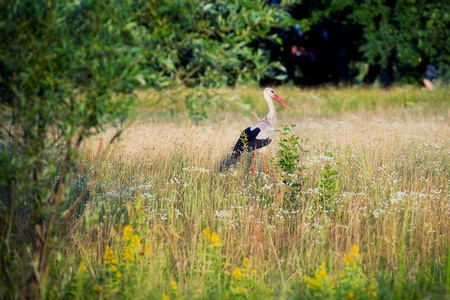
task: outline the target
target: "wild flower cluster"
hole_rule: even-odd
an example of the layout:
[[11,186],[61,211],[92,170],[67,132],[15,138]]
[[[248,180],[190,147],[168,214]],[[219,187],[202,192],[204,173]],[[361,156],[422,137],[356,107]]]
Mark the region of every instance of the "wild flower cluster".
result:
[[321,291],[327,294],[332,294],[331,292],[335,287],[335,283],[334,278],[327,273],[326,264],[325,262],[321,262],[321,265],[315,270],[314,275],[312,277],[304,275],[304,280],[306,284],[307,289],[311,290],[312,291]]
[[122,276],[116,265],[116,259],[113,250],[112,251],[111,247],[108,246],[105,248],[105,252],[103,257],[105,266],[109,266],[109,270],[112,272],[116,272],[116,276],[119,278],[123,277]]
[[344,260],[347,266],[349,266],[356,267],[359,257],[359,249],[357,245],[353,245],[350,252],[348,254],[344,254]]
[[328,273],[326,263],[322,262],[319,267],[314,271],[314,276],[309,276],[305,275],[303,278],[306,288],[304,294],[310,297],[347,299],[365,299],[377,297],[377,280],[374,278],[369,279],[362,269],[358,245],[353,245],[349,253],[344,254],[345,267],[336,275]]
[[[116,242],[116,249],[122,255],[117,255],[111,246],[106,246],[103,256],[103,266],[95,279],[93,286],[93,290],[98,293],[105,293],[105,286],[109,288],[118,288],[121,284],[124,274],[129,275],[129,272],[133,269],[135,265],[140,263],[136,260],[140,257],[147,257],[152,254],[150,243],[146,243],[144,247],[143,247],[138,233],[135,233],[131,225],[127,225],[123,227],[121,239],[117,240],[118,244]],[[84,275],[86,267],[84,265],[80,265],[80,269],[79,273]]]
[[215,248],[221,246],[221,241],[217,233],[215,232],[211,232],[211,231],[210,227],[208,227],[203,230],[203,238],[204,240],[208,240],[211,242],[210,247]]
[[231,274],[231,278],[230,285],[228,289],[226,294],[229,296],[236,297],[238,298],[243,296],[245,297],[254,286],[257,273],[256,269],[252,267],[249,257],[244,257],[242,261],[242,265],[240,267],[238,266],[235,267]]

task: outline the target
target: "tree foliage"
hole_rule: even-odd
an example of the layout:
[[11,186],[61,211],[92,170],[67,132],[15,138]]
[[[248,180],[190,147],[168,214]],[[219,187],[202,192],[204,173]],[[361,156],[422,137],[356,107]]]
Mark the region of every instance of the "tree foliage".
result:
[[269,53],[265,50],[252,48],[252,44],[258,36],[266,36],[274,24],[287,25],[290,17],[286,9],[290,1],[286,1],[283,7],[274,7],[261,1],[245,0],[235,1],[179,0],[173,1],[135,1],[133,5],[138,14],[136,22],[140,27],[141,44],[145,49],[144,53],[145,59],[142,63],[147,71],[145,81],[150,85],[156,88],[162,88],[180,84],[195,86],[215,87],[259,80],[263,76],[269,76],[271,69],[284,68],[278,62],[269,62]]
[[394,56],[399,66],[416,67],[421,63],[422,58],[438,62],[448,62],[450,45],[448,29],[450,25],[450,4],[440,1],[393,1],[383,2],[371,0],[367,0],[358,5],[350,17],[363,26],[365,39],[360,50],[371,64],[379,64],[386,68],[390,56]]

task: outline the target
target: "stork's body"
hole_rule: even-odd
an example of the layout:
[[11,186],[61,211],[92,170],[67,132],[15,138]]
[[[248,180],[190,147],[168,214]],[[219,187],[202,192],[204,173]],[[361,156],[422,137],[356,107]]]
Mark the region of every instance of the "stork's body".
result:
[[[269,108],[269,112],[265,118],[263,119],[259,123],[247,128],[243,131],[233,150],[233,158],[237,159],[243,152],[247,151],[252,153],[252,175],[254,175],[254,158],[255,152],[265,151],[273,139],[275,132],[275,128],[277,120],[276,117],[276,111],[273,103],[272,98],[276,100],[289,109],[290,109],[278,95],[270,88],[266,88],[264,91],[264,96]],[[264,170],[265,172],[266,156],[264,152]]]

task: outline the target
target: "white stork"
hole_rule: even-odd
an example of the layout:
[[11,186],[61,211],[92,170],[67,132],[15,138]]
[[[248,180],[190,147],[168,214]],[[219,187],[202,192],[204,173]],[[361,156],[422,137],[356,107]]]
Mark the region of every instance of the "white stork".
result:
[[263,94],[269,108],[269,112],[265,118],[261,120],[259,124],[254,125],[245,129],[242,133],[234,148],[232,157],[235,159],[239,158],[244,151],[252,152],[252,174],[254,177],[254,158],[255,152],[264,151],[264,170],[265,172],[266,158],[265,149],[271,142],[274,136],[276,123],[277,121],[275,108],[272,99],[273,98],[286,108],[290,109],[286,103],[276,94],[272,88],[266,88]]

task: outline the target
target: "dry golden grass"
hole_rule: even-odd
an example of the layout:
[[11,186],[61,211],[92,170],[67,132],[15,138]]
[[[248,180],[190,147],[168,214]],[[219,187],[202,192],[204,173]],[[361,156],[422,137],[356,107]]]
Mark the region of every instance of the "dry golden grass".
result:
[[[277,92],[293,109],[287,112],[277,105],[279,124],[297,124],[295,135],[309,140],[305,148],[309,151],[303,159],[306,179],[296,208],[288,208],[278,201],[282,188],[274,161],[269,162],[270,175],[262,173],[262,159],[258,158],[255,177],[251,176],[247,157],[227,169],[221,166],[243,129],[256,122],[251,114],[243,116],[235,112],[219,114],[213,120],[196,125],[188,120],[184,114],[175,117],[177,122],[167,122],[153,115],[132,122],[124,131],[119,142],[108,148],[104,148],[105,141],[113,135],[112,129],[86,143],[86,166],[94,168],[84,176],[98,179],[98,185],[91,192],[91,200],[85,211],[86,218],[98,217],[98,224],[91,223],[81,230],[82,235],[72,246],[87,264],[93,265],[92,274],[98,276],[104,250],[107,244],[120,248],[120,225],[131,223],[140,233],[141,240],[152,243],[152,261],[140,265],[140,279],[132,287],[147,296],[166,291],[170,279],[175,279],[183,297],[205,298],[207,267],[199,258],[202,230],[208,227],[217,232],[221,240],[220,254],[225,262],[221,268],[229,274],[247,256],[257,272],[256,285],[267,289],[272,296],[288,297],[294,288],[301,290],[302,276],[312,273],[322,261],[327,261],[336,271],[344,267],[343,256],[356,243],[363,255],[363,270],[368,274],[385,280],[386,286],[379,292],[388,297],[403,295],[391,289],[411,281],[414,287],[413,296],[421,289],[419,280],[424,273],[437,279],[449,276],[444,269],[448,262],[450,210],[450,116],[448,108],[394,105],[385,102],[371,110],[363,108],[324,111],[319,101],[324,93],[328,99],[333,97],[322,91],[306,91],[301,101],[296,102],[297,89],[280,88]],[[339,189],[327,207],[317,200],[321,190],[317,187],[326,164],[338,171]],[[372,90],[369,98],[400,97],[409,91],[388,92]],[[279,133],[272,143],[268,156],[274,159],[278,148]],[[362,96],[364,90],[353,90],[351,97]],[[443,281],[434,279],[426,284],[434,282],[442,288]],[[265,111],[260,105],[256,110],[263,117]],[[146,284],[142,278],[152,278],[152,283]],[[335,158],[329,158],[324,152],[331,152]],[[136,206],[136,195],[143,200]],[[319,104],[310,103],[315,96]],[[344,92],[332,89],[331,94]]]

